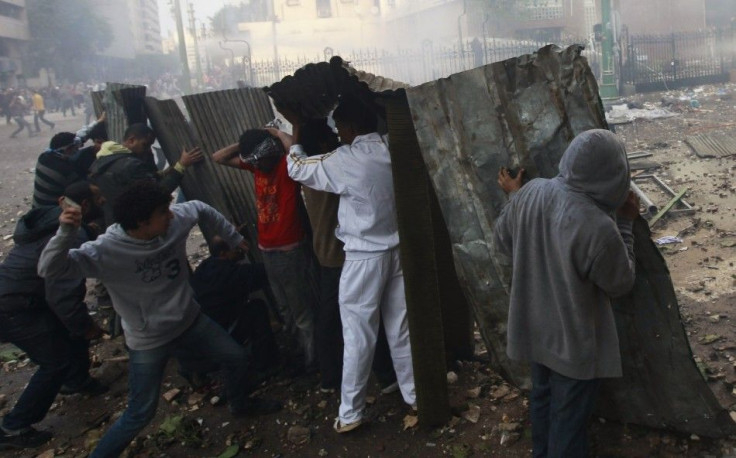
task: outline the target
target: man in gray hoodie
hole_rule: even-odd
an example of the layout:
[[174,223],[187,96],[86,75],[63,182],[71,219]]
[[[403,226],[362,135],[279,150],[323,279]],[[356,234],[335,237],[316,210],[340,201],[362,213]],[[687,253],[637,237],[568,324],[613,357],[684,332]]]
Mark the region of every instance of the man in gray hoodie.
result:
[[189,268],[186,253],[186,243],[189,232],[200,221],[215,229],[217,233],[233,247],[247,248],[242,236],[220,213],[202,202],[194,201],[170,206],[171,195],[152,180],[135,182],[119,196],[113,207],[116,223],[95,241],[83,244],[79,249],[70,249],[79,227],[81,214],[72,207],[65,208],[59,218],[61,226],[42,253],[38,268],[42,277],[61,278],[69,275],[100,278],[107,287],[115,310],[121,318],[130,357],[129,368],[129,396],[127,409],[101,440],[91,457],[117,457],[133,439],[151,420],[155,413],[166,363],[171,356],[206,359],[220,365],[226,372],[226,390],[231,413],[236,416],[270,413],[281,408],[279,402],[248,397],[251,385],[246,351],[231,338],[224,329],[202,314],[189,283]]
[[507,355],[512,359],[531,362],[533,388],[530,397],[534,457],[588,457],[586,426],[595,401],[600,379],[622,375],[618,340],[610,298],[627,294],[633,286],[635,277],[632,225],[639,212],[639,202],[629,190],[630,180],[629,168],[624,146],[616,136],[607,130],[596,129],[584,132],[574,139],[561,159],[558,176],[551,179],[535,179],[521,187],[521,172],[513,179],[504,168],[499,174],[499,183],[506,192],[515,192],[496,221],[494,242],[496,249],[512,259]]

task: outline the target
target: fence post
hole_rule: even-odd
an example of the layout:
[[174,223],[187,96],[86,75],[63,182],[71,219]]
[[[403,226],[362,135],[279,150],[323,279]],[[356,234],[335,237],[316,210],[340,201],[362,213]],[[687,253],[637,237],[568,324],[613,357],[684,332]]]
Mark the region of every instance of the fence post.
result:
[[675,33],[671,33],[671,43],[672,59],[671,64],[673,71],[672,76],[673,74],[673,81],[677,81],[677,65],[676,48]]

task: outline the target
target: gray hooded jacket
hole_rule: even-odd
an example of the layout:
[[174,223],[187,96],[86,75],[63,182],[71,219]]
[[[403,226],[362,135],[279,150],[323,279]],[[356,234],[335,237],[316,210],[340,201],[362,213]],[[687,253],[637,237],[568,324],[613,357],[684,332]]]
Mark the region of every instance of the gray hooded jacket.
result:
[[60,278],[80,276],[102,279],[109,291],[115,311],[120,315],[127,345],[134,350],[145,350],[155,348],[167,343],[179,336],[194,322],[201,311],[189,283],[189,269],[186,251],[186,242],[190,231],[199,221],[211,227],[232,247],[236,246],[244,239],[223,216],[210,206],[198,201],[192,201],[170,206],[174,216],[165,235],[145,241],[129,237],[119,224],[113,225],[95,241],[86,243],[78,249],[71,249],[77,230],[70,226],[62,225],[43,251],[38,266],[39,274],[46,278]]
[[512,281],[510,295],[507,354],[511,359],[536,362],[568,377],[582,380],[621,376],[621,362],[617,333],[609,298],[626,294],[632,289],[635,276],[635,262],[633,248],[632,222],[622,219],[616,220],[612,213],[625,201],[630,183],[629,167],[624,146],[611,132],[597,129],[584,132],[574,139],[561,159],[559,175],[552,179],[535,179],[526,184],[513,196],[496,221],[494,242],[497,250],[512,258]]

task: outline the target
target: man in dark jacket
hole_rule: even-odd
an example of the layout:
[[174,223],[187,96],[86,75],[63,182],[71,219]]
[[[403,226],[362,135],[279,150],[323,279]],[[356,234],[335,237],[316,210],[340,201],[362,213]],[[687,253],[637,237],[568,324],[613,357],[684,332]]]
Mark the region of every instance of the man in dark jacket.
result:
[[113,223],[112,203],[128,186],[139,180],[146,179],[154,179],[167,191],[172,192],[180,185],[186,167],[200,161],[203,157],[198,147],[188,151],[183,151],[178,162],[173,166],[160,173],[156,167],[151,149],[152,144],[155,140],[155,133],[146,124],[138,123],[129,126],[125,131],[122,145],[112,141],[103,143],[90,170],[90,178],[100,189],[107,202],[104,208],[106,225]]
[[226,329],[238,343],[245,344],[250,348],[253,358],[253,369],[262,374],[267,373],[278,365],[278,348],[270,326],[270,320],[266,303],[259,299],[250,299],[249,294],[262,289],[268,284],[266,273],[263,264],[249,264],[240,262],[244,256],[242,250],[233,250],[221,237],[215,237],[212,244],[213,255],[205,260],[197,267],[190,280],[197,300],[202,308],[202,312]]
[[[37,431],[31,426],[44,418],[60,389],[67,394],[78,392],[92,394],[102,393],[107,389],[89,375],[90,361],[88,351],[89,341],[102,336],[102,331],[88,314],[85,302],[85,281],[82,277],[71,280],[43,279],[37,275],[37,262],[43,249],[59,227],[58,218],[63,209],[58,205],[34,208],[20,219],[14,233],[15,245],[0,267],[0,340],[10,342],[26,353],[31,360],[39,366],[12,410],[4,417],[0,429],[0,450],[16,449],[39,446],[53,437],[49,431]],[[100,215],[101,198],[98,189],[86,182],[79,182],[67,188],[64,193],[70,201],[61,201],[61,205],[80,205],[86,222]],[[80,243],[95,236],[91,231],[80,231]]]
[[[106,128],[105,117],[104,113],[97,121],[84,127],[75,133],[67,132],[60,132],[52,137],[48,149],[39,156],[35,169],[33,197],[33,207],[50,206],[56,205],[65,188],[75,182],[86,180],[89,170],[102,143],[101,139],[106,137]],[[95,143],[88,147],[79,149],[87,140],[91,140]]]

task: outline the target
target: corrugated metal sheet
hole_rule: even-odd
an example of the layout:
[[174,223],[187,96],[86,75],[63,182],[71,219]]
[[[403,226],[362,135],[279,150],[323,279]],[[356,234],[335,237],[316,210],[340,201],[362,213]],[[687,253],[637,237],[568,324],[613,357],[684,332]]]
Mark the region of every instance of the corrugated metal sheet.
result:
[[91,91],[90,94],[92,101],[95,115],[98,119],[105,110],[103,101],[104,97],[104,91]]
[[[531,176],[551,177],[556,175],[558,162],[572,138],[584,130],[607,127],[595,80],[578,46],[565,49],[545,47],[537,53],[471,70],[406,90],[421,150],[450,232],[457,270],[496,369],[518,385],[528,384],[527,366],[508,360],[505,352],[508,299],[509,263],[495,253],[491,245],[493,224],[506,199],[495,180],[500,166],[525,168]],[[646,223],[640,219],[636,225],[637,281],[632,295],[614,303],[624,363],[624,378],[606,381],[601,400],[601,415],[623,421],[657,427],[665,427],[706,436],[718,436],[733,433],[735,425],[718,403],[697,369],[680,318],[675,295],[665,262],[651,241]]]
[[693,150],[698,157],[705,158],[717,157],[719,158],[731,156],[736,154],[736,132],[717,132],[708,134],[704,134],[686,137],[685,141]]
[[375,94],[387,94],[407,88],[407,84],[403,83],[355,69],[336,55],[329,63],[325,62],[309,64],[296,71],[293,76],[289,75],[271,86],[264,89],[273,99],[277,108],[282,106],[301,113],[304,118],[315,118],[326,117],[336,105],[339,94],[348,93],[361,95],[367,103],[371,103]]
[[146,90],[145,86],[139,86],[111,82],[107,83],[102,102],[102,105],[107,114],[107,132],[109,139],[118,142],[122,142],[124,133],[127,128],[130,124],[141,122],[146,122],[144,105],[144,101]]
[[[253,178],[250,172],[238,170],[214,163],[209,156],[216,151],[237,141],[245,129],[262,127],[275,117],[267,96],[262,90],[250,88],[203,93],[184,97],[184,102],[190,115],[193,128],[206,155],[206,167],[199,172],[195,179],[208,182],[214,187],[218,187],[220,196],[216,197],[222,202],[215,206],[237,224],[246,224],[251,246],[256,247],[257,235],[256,226],[257,218]],[[189,195],[185,187],[185,195]]]
[[348,61],[344,61],[340,56],[334,56],[330,62],[332,66],[340,66],[354,79],[358,82],[366,86],[373,93],[385,95],[389,93],[409,88],[409,84],[383,77],[383,76],[373,74],[354,68]]

